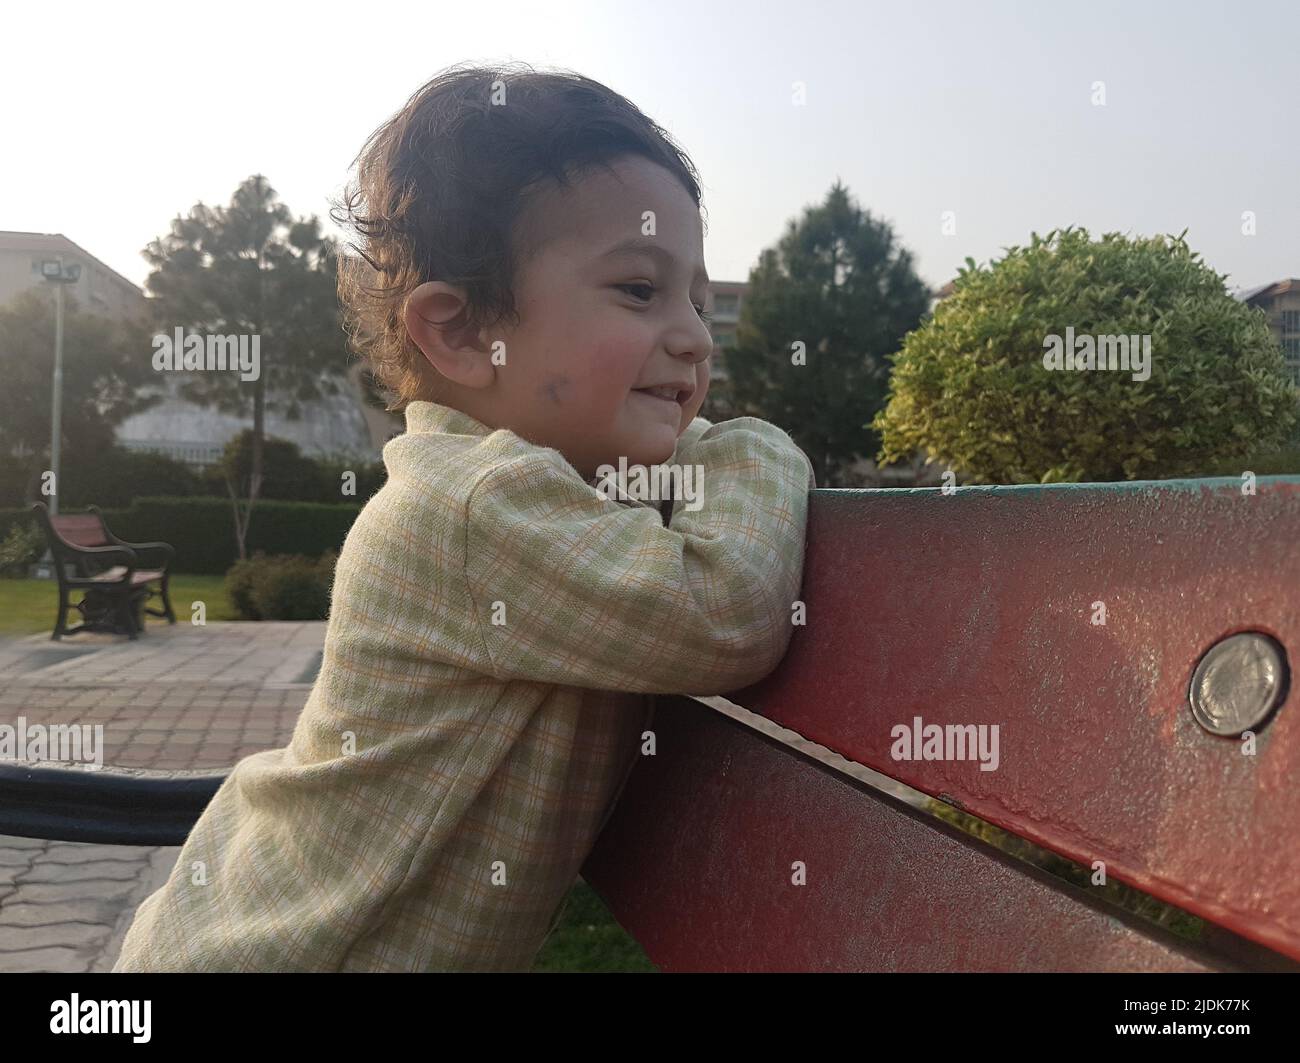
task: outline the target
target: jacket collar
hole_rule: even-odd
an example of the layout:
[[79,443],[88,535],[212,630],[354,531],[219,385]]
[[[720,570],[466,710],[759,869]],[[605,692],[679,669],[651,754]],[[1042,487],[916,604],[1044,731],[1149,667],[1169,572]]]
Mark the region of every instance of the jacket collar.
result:
[[[442,433],[446,434],[486,436],[492,434],[495,430],[467,414],[453,408],[427,400],[412,400],[405,408],[407,433]],[[622,504],[659,510],[661,505],[657,502],[628,499],[614,499]],[[594,477],[586,482],[594,487],[599,477]]]
[[463,435],[490,435],[494,430],[476,419],[456,409],[426,400],[413,400],[405,408],[407,431],[411,433],[441,433]]

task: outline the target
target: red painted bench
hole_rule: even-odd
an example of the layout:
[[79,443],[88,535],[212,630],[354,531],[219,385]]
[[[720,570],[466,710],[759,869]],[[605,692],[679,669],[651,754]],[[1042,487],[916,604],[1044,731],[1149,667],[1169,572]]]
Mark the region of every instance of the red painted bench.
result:
[[[691,698],[657,699],[654,756],[641,756],[581,873],[663,971],[1113,971],[1300,970],[1300,710],[1286,670],[1300,640],[1300,477],[1261,478],[1253,495],[1229,479],[1105,485],[813,492],[802,600],[807,612],[780,667],[765,681],[725,699],[846,758],[812,756]],[[0,833],[119,844],[180,844],[225,774],[0,764]],[[917,751],[896,729],[999,726],[996,771],[954,746],[937,759],[895,759]],[[875,771],[912,802],[859,780]],[[1139,913],[1144,906],[1177,917],[1159,924]],[[1242,720],[1252,723],[1253,748],[1239,737]]]
[[[1300,477],[1261,478],[1253,495],[1235,480],[943,490],[818,491],[812,496],[803,595],[807,616],[775,674],[727,700],[934,799],[948,819],[921,810],[688,698],[661,698],[655,716],[656,755],[642,756],[582,873],[654,962],[665,971],[1296,970],[1300,953],[1300,715],[1284,661],[1300,644]],[[918,749],[900,728],[925,735],[927,726],[999,725],[997,770],[986,770],[958,744]],[[1071,882],[951,824],[959,809],[1081,870]],[[1117,882],[1130,899],[1181,908],[1162,926],[1111,902]],[[1239,737],[1243,721],[1253,727],[1253,748]]]

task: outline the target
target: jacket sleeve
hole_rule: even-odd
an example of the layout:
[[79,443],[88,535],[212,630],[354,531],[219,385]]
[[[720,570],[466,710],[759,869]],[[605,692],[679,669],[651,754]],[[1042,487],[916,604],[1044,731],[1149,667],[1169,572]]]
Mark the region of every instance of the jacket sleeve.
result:
[[711,422],[702,417],[696,417],[678,439],[673,457],[670,459],[670,463],[681,463],[685,460],[685,456],[694,446],[706,431],[714,426]]
[[621,506],[587,483],[554,451],[539,449],[493,468],[469,496],[465,565],[471,606],[484,649],[484,669],[496,678],[645,693],[717,694],[737,689],[768,675],[784,654],[792,634],[792,609],[800,590],[811,463],[783,430],[748,416],[711,426],[705,421],[674,457],[703,468],[694,503],[678,499],[669,528],[652,508]]

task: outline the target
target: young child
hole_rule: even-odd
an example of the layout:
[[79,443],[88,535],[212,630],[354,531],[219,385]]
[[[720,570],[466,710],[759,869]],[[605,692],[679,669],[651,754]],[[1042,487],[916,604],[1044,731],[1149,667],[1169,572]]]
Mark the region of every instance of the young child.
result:
[[[355,521],[338,560],[321,670],[288,746],[241,759],[195,825],[166,884],[141,904],[114,971],[479,971],[529,969],[639,753],[656,693],[720,694],[762,679],[784,656],[800,587],[811,463],[782,430],[750,416],[713,425],[698,416],[710,378],[699,189],[692,164],[660,127],[608,87],[569,73],[453,67],[427,84],[366,143],[346,209],[372,273],[342,270],[339,289],[355,341],[405,410],[407,431],[383,448],[389,479]],[[600,467],[628,465],[702,468],[700,502],[664,504],[600,490]]]

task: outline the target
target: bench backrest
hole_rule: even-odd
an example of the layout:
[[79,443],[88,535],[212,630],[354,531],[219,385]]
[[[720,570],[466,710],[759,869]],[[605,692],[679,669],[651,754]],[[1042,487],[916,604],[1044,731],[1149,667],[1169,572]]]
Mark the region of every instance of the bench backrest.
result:
[[[1300,642],[1300,477],[1266,477],[1249,493],[1234,479],[1096,485],[813,492],[802,598],[807,616],[775,674],[727,699],[845,757],[1078,864],[1083,885],[1071,886],[928,814],[689,699],[661,698],[655,718],[656,755],[641,757],[583,873],[655,962],[667,970],[1021,970],[1294,968],[1300,957],[1300,712],[1282,666],[1257,653],[1219,660],[1193,691],[1205,721],[1275,690],[1278,705],[1248,738],[1212,733],[1190,707],[1194,672],[1208,650],[1238,632],[1294,655]],[[1192,929],[1177,936],[1109,904],[1101,875],[1183,910]]]
[[51,518],[52,527],[64,541],[74,546],[89,547],[110,545],[102,520],[96,514],[60,514]]

